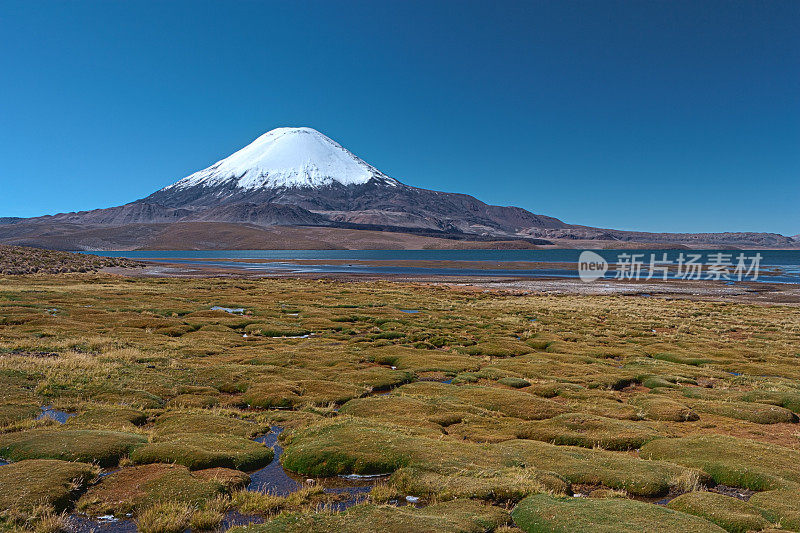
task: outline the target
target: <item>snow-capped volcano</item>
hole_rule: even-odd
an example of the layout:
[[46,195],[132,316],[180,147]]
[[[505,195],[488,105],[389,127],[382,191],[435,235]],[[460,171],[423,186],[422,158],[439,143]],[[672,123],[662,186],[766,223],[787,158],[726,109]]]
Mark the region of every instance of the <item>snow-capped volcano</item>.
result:
[[159,219],[179,216],[183,220],[207,220],[241,222],[282,223],[300,225],[356,225],[360,227],[404,227],[450,233],[497,234],[512,235],[532,227],[561,227],[563,222],[519,209],[490,206],[467,195],[426,190],[406,185],[384,174],[317,130],[306,127],[284,127],[269,131],[230,156],[134,203],[139,206],[113,215],[117,220],[121,215],[126,220],[139,217],[140,213],[157,213]]
[[226,158],[161,190],[182,189],[198,186],[204,187],[231,186],[245,190],[287,188],[325,187],[337,184],[346,186],[365,184],[374,179],[386,185],[396,186],[399,182],[388,177],[328,137],[314,129],[306,127],[282,127],[267,132],[245,147]]

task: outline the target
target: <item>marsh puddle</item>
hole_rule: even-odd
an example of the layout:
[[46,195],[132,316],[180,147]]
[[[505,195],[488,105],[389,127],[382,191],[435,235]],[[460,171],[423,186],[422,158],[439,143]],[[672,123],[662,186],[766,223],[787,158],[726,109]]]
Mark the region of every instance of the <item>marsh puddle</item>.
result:
[[709,489],[710,492],[714,492],[741,500],[747,501],[751,498],[755,491],[749,489],[719,484]]
[[245,309],[243,308],[231,308],[218,306],[214,306],[209,309],[215,311],[223,311],[230,314],[240,315],[244,315]]
[[419,311],[414,309],[399,309],[400,312],[408,314],[415,314],[419,313]]
[[362,486],[340,487],[326,487],[324,492],[336,494],[344,495],[344,499],[329,504],[330,508],[335,511],[342,511],[357,504],[362,502],[367,496],[372,489],[372,485],[360,485]]
[[129,519],[118,519],[111,517],[90,518],[84,515],[72,515],[68,517],[69,531],[75,533],[133,533],[138,531],[135,522]]
[[259,524],[264,522],[265,518],[257,515],[248,515],[242,514],[237,511],[229,511],[225,516],[218,529],[218,531],[225,531],[233,527],[240,526],[245,526],[251,524]]
[[76,415],[78,413],[69,413],[61,410],[55,409],[51,406],[42,406],[41,409],[42,412],[38,415],[37,414],[36,420],[42,420],[46,418],[49,418],[59,423],[63,424],[70,418]]
[[677,495],[675,496],[668,496],[652,502],[652,503],[656,505],[665,506],[671,501],[675,498],[677,497]]
[[[573,498],[602,498],[608,496],[601,496],[593,493],[597,491],[614,491],[610,488],[602,485],[578,484],[572,484]],[[671,492],[665,495],[651,497],[645,496],[640,496],[628,495],[629,499],[645,503],[661,506],[666,506],[670,501],[684,493],[682,492]]]
[[[253,439],[274,449],[274,459],[269,465],[262,469],[250,474],[250,483],[246,490],[285,496],[300,489],[309,480],[289,473],[283,468],[279,460],[284,448],[278,443],[278,436],[284,431],[281,427],[273,426],[269,433]],[[333,478],[318,478],[311,480],[316,484],[321,485],[326,493],[342,495],[342,500],[332,503],[331,507],[336,510],[344,510],[361,501],[371,490],[373,486],[386,478],[388,475],[356,476],[344,476]]]

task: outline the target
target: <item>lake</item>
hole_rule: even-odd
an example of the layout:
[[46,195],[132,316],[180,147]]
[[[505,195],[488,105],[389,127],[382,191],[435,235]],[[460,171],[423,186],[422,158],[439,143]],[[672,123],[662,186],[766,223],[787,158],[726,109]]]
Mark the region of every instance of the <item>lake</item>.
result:
[[[538,277],[578,277],[577,263],[582,249],[553,249],[549,250],[296,250],[132,251],[110,251],[84,252],[99,255],[180,264],[271,273],[332,273],[445,276],[504,276],[529,278]],[[682,253],[687,261],[690,254],[700,254],[700,259],[695,260],[706,266],[713,262],[717,254],[724,254],[719,263],[730,263],[729,271],[733,274],[740,254],[744,256],[747,268],[751,266],[756,254],[760,254],[758,281],[786,283],[800,283],[800,250],[593,250],[611,265],[603,279],[612,279],[620,272],[620,262],[642,262],[644,279],[652,257],[659,265],[664,258],[676,265]],[[395,264],[408,261],[445,262],[474,262],[471,266],[439,264],[431,266]],[[514,263],[543,263],[532,268],[524,268]],[[509,263],[483,267],[482,263]],[[743,281],[751,281],[752,275],[743,277]],[[732,275],[733,281],[739,281],[737,275]],[[731,282],[723,277],[719,282]],[[667,277],[674,278],[674,270]],[[701,279],[707,279],[704,270]]]

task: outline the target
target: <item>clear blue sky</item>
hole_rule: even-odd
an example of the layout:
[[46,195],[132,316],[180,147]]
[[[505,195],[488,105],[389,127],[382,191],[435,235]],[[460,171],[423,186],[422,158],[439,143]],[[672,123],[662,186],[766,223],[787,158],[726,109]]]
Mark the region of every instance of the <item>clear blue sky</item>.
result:
[[791,235],[800,232],[800,1],[667,0],[661,1],[353,1],[210,2],[82,1],[42,2],[0,0],[0,216],[26,216],[118,205],[140,198],[224,157],[273,127],[304,125],[319,129],[386,173],[414,186],[471,194],[489,203],[519,206],[571,222],[606,227],[660,231],[773,231]]

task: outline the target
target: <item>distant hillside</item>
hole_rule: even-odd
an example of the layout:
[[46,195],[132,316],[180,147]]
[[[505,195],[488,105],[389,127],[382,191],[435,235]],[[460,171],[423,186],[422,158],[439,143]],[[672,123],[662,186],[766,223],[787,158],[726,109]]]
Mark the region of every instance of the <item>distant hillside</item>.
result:
[[40,273],[53,274],[75,272],[94,272],[105,267],[133,267],[142,266],[142,263],[126,259],[101,257],[76,253],[72,253],[17,246],[0,245],[0,274],[9,275]]

